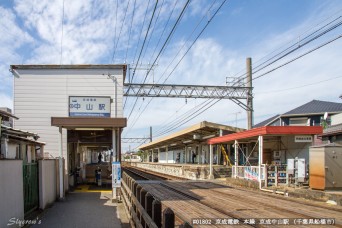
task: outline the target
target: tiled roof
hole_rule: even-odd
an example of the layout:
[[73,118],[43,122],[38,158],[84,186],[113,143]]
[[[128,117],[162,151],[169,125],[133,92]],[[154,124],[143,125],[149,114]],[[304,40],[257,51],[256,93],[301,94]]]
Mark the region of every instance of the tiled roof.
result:
[[290,111],[283,114],[282,116],[292,115],[305,114],[311,114],[318,113],[316,114],[328,112],[329,113],[333,112],[334,113],[338,112],[342,112],[342,103],[329,102],[325,101],[313,100],[312,101],[298,107]]
[[265,120],[253,126],[253,128],[255,128],[265,126],[269,124],[271,122],[280,117],[280,115],[278,114],[274,116],[272,116],[272,117]]

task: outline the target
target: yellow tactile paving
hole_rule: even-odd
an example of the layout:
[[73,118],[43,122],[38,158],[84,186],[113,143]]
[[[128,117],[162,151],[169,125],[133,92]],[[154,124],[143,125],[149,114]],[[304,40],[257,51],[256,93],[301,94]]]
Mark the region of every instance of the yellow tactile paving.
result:
[[106,190],[102,189],[96,190],[92,190],[88,189],[92,186],[90,185],[81,185],[76,188],[74,192],[83,192],[81,193],[90,192],[110,192],[113,190]]

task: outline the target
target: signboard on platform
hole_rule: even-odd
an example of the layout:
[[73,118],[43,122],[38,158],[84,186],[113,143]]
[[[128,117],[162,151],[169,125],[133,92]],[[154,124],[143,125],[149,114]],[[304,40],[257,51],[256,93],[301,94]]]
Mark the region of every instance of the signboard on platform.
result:
[[297,143],[301,143],[312,142],[313,139],[311,135],[296,135],[295,138],[295,142]]
[[110,117],[111,109],[110,105],[111,99],[110,97],[103,97],[93,96],[95,97],[87,96],[70,96],[69,99],[69,116],[79,116],[100,117]]
[[112,188],[120,188],[121,186],[121,167],[120,162],[112,162]]
[[244,177],[247,179],[251,180],[258,181],[259,176],[259,172],[258,172],[257,168],[248,167],[248,166],[243,169],[245,169],[244,172]]

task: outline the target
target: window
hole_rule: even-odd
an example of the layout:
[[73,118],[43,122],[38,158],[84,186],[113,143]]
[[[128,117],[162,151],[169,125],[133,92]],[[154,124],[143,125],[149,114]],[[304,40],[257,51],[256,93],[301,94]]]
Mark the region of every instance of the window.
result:
[[307,117],[304,117],[300,118],[290,118],[289,125],[292,126],[308,126],[311,124],[309,123],[308,125],[309,120],[308,122],[309,119]]

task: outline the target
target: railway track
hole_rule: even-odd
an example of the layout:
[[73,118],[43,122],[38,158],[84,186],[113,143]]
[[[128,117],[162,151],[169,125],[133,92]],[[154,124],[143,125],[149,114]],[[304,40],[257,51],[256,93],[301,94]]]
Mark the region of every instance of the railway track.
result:
[[[177,181],[173,181],[170,176],[166,177],[149,172],[148,174],[142,170],[133,168],[124,169],[139,178],[145,180],[160,180],[159,186],[171,192],[180,196],[182,200],[196,202],[230,218],[238,219],[242,225],[245,218],[272,218],[276,219],[287,218],[315,219],[320,218],[335,218],[335,227],[342,227],[342,208],[338,208],[334,207],[330,208],[305,203],[290,201],[285,199],[281,199],[262,193],[246,190],[242,190],[220,185],[210,182],[201,182],[191,181],[185,182]],[[267,225],[263,225],[243,224],[247,227],[270,227]],[[182,216],[178,216],[179,219],[191,223]],[[296,225],[296,227],[308,227],[308,225]],[[320,227],[318,224],[313,227]],[[161,190],[158,194],[162,195]]]

